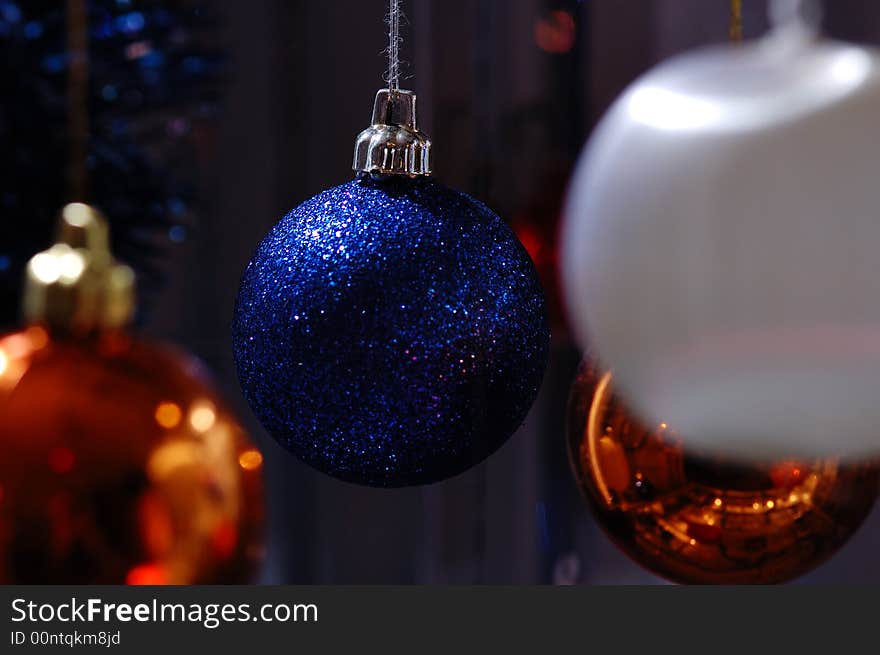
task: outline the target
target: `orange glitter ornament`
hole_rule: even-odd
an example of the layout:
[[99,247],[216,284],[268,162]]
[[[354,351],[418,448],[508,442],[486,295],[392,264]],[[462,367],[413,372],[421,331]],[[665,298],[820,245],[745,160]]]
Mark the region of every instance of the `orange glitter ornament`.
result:
[[694,457],[684,450],[676,433],[664,423],[649,429],[633,416],[612,389],[612,376],[584,363],[571,391],[568,422],[568,446],[575,477],[600,525],[622,550],[644,567],[675,582],[705,584],[773,584],[788,581],[805,573],[827,560],[847,542],[871,511],[877,496],[880,471],[875,465],[842,465],[835,461],[747,464]]
[[212,389],[203,366],[182,352],[136,339],[124,331],[132,302],[123,280],[127,276],[101,247],[104,220],[87,207],[66,212],[55,260],[34,258],[27,301],[33,321],[31,327],[0,339],[0,569],[0,584],[150,584],[239,583],[249,581],[261,556],[263,508],[261,476],[262,458]]

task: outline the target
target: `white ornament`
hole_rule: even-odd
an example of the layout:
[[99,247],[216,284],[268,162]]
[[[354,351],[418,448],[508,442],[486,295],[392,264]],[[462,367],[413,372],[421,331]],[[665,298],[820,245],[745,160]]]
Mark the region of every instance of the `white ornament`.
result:
[[785,13],[801,3],[777,2],[777,17],[788,16],[767,39],[744,46],[717,47],[678,57],[648,73],[622,96],[600,125],[576,172],[567,208],[563,238],[563,275],[570,314],[582,343],[611,368],[628,401],[649,420],[668,423],[694,448],[735,456],[862,456],[880,454],[880,57],[871,49],[818,39],[807,23]]

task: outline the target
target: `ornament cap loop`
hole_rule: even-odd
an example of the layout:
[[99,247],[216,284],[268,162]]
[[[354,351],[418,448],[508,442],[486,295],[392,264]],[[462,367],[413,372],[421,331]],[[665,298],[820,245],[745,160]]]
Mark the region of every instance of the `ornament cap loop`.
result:
[[372,125],[361,133],[356,140],[353,169],[359,172],[376,174],[406,175],[412,177],[431,175],[431,142],[427,135],[418,130],[416,116],[416,95],[411,91],[391,89],[382,89],[377,94],[374,105]]
[[27,266],[24,300],[24,319],[30,323],[41,323],[56,331],[82,335],[98,330],[119,328],[128,324],[133,316],[135,291],[134,272],[128,267],[116,262],[110,250],[109,229],[106,219],[95,209],[85,204],[73,203],[63,208],[58,224],[57,241],[51,248],[34,256]]

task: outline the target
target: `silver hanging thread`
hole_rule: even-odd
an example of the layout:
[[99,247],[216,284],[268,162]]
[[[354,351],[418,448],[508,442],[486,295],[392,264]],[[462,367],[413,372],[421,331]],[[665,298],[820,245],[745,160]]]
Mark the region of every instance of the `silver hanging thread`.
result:
[[388,61],[388,68],[386,73],[385,80],[391,90],[396,91],[400,89],[400,71],[401,67],[400,54],[400,50],[401,38],[400,34],[401,12],[400,0],[390,0],[390,6],[388,18],[389,32]]

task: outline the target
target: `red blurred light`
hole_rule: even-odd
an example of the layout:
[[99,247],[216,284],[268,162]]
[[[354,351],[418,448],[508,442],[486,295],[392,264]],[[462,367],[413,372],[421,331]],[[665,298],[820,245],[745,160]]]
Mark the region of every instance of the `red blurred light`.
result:
[[144,564],[133,568],[128,572],[125,584],[135,586],[168,585],[167,576],[163,567],[158,564]]
[[515,233],[518,238],[526,250],[537,267],[542,263],[543,255],[543,245],[540,236],[530,226],[523,224],[515,226]]
[[218,559],[224,560],[230,558],[235,552],[237,546],[238,538],[237,530],[235,525],[226,521],[220,525],[214,530],[211,541],[214,554]]
[[535,26],[535,41],[539,48],[551,54],[562,54],[570,51],[574,45],[576,38],[576,22],[571,13],[563,10],[554,10],[547,17],[538,21]]

